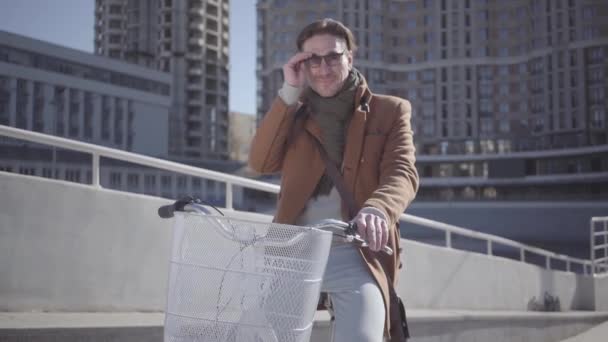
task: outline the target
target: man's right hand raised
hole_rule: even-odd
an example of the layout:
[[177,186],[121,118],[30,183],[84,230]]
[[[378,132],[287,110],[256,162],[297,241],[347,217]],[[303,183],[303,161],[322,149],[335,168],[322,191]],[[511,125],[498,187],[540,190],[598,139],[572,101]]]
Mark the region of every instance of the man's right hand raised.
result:
[[299,52],[290,58],[288,62],[283,66],[283,70],[285,82],[289,85],[293,87],[299,88],[303,88],[306,82],[305,77],[305,73],[303,63],[304,61],[312,56],[312,53],[308,52]]

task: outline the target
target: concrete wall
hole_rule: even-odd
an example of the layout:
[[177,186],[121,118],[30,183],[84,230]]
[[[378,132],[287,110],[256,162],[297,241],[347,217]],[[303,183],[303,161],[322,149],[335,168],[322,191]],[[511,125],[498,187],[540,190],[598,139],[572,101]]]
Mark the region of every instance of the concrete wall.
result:
[[[164,309],[164,303],[172,220],[160,220],[156,214],[157,207],[168,202],[157,198],[106,190],[99,190],[77,184],[0,172],[0,311],[156,311]],[[531,297],[539,298],[545,291],[560,298],[563,309],[592,309],[596,306],[608,311],[608,281],[606,277],[596,279],[558,271],[549,272],[535,266],[501,258],[448,249],[402,240],[405,252],[399,292],[405,299],[408,308],[445,308],[505,310],[525,310]],[[271,220],[268,216],[233,213],[238,216],[256,220]]]
[[595,305],[595,310],[600,311],[608,311],[608,274],[602,274],[604,275],[595,276],[594,283]]
[[84,185],[4,173],[0,173],[0,270],[0,311],[27,311],[34,310],[65,311],[142,311],[163,309],[171,232],[169,221],[162,221],[157,217],[156,209],[167,201],[150,197],[128,194],[107,190],[95,190]]
[[553,296],[558,296],[562,309],[582,310],[594,308],[594,295],[593,278],[560,271],[549,271],[533,265],[504,258],[496,257],[433,246],[403,239],[404,263],[399,284],[399,292],[403,294],[408,307],[432,309],[459,308],[490,310],[526,310],[530,301],[534,298],[542,301],[545,292]]

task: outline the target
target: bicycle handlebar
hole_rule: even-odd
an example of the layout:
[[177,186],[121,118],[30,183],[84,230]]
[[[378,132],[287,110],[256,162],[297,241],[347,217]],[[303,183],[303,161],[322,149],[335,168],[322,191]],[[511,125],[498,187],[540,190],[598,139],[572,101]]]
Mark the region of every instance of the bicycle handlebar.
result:
[[171,205],[166,205],[159,207],[158,212],[159,217],[165,219],[167,219],[173,217],[175,209],[174,204],[169,204]]
[[180,211],[197,212],[205,214],[210,214],[210,211],[202,205],[200,200],[189,196],[182,199],[178,200],[171,204],[159,207],[158,212],[159,217],[166,219],[174,217],[174,211]]
[[[317,224],[312,226],[312,228],[328,231],[334,233],[343,234],[347,241],[350,242],[355,243],[362,247],[367,247],[369,244],[358,235],[356,223],[352,222],[347,223],[339,220],[328,219],[322,221]],[[212,213],[199,202],[201,201],[191,197],[185,197],[185,198],[178,200],[172,204],[160,206],[158,210],[158,215],[162,218],[169,218],[173,217],[175,211],[192,212],[207,214]],[[389,255],[393,255],[393,250],[388,246],[384,246],[382,251]]]

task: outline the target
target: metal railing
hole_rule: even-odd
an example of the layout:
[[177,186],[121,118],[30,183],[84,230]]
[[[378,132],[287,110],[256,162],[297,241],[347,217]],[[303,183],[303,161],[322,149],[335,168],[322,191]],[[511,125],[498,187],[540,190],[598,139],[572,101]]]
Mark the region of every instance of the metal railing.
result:
[[200,168],[152,157],[73,140],[21,129],[0,125],[0,136],[4,136],[57,147],[90,154],[92,157],[92,181],[90,185],[97,188],[101,187],[100,182],[100,157],[114,159],[140,165],[217,181],[225,183],[226,191],[225,208],[229,209],[233,209],[233,185],[278,194],[279,190],[279,186],[277,185]]
[[552,265],[552,260],[558,260],[565,263],[566,272],[572,272],[572,265],[580,265],[584,274],[590,274],[593,272],[592,267],[593,263],[589,260],[582,259],[556,253],[524,244],[505,238],[468,229],[436,221],[407,214],[401,214],[402,221],[445,232],[445,248],[453,248],[453,236],[462,236],[478,240],[484,241],[486,245],[486,255],[495,256],[494,247],[498,245],[506,246],[514,248],[519,251],[519,261],[526,262],[526,253],[536,254],[545,258],[545,268],[550,270],[554,269]]
[[[275,194],[279,193],[280,186],[276,185],[186,165],[156,158],[82,142],[16,128],[3,125],[0,125],[0,136],[23,140],[91,154],[92,158],[92,181],[90,186],[100,188],[100,157],[115,159],[141,165],[225,183],[226,190],[225,209],[233,209],[233,186],[239,186]],[[494,255],[494,245],[510,246],[519,250],[519,258],[520,262],[526,262],[526,252],[545,256],[545,268],[553,269],[551,260],[560,260],[566,263],[566,271],[571,272],[573,263],[581,265],[584,274],[593,273],[593,262],[556,253],[530,246],[508,239],[459,227],[452,225],[407,214],[402,214],[399,220],[432,229],[445,232],[445,247],[452,248],[452,236],[457,235],[485,241],[486,245],[486,255]],[[601,245],[606,249],[607,244]],[[604,262],[608,261],[605,257]]]
[[590,257],[593,267],[593,273],[595,274],[608,272],[608,217],[593,217],[590,221]]

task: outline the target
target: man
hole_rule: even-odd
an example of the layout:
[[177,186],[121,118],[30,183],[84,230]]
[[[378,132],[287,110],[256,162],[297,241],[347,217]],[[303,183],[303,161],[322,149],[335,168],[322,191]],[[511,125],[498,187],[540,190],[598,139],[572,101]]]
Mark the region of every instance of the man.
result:
[[[337,240],[333,243],[321,291],[329,293],[335,313],[334,341],[382,341],[383,335],[394,341],[404,340],[396,299],[391,287],[396,285],[399,265],[399,239],[398,218],[415,196],[418,186],[418,176],[415,166],[414,146],[410,122],[411,107],[408,101],[399,98],[371,93],[363,76],[353,66],[353,54],[356,48],[352,32],[341,23],[331,19],[323,19],[310,24],[301,31],[297,39],[298,52],[283,66],[284,84],[258,129],[252,143],[249,163],[251,168],[262,173],[281,173],[282,178],[275,222],[287,224],[310,225],[322,219],[330,218],[356,222],[359,234],[369,243],[369,248],[359,248]],[[346,187],[350,192],[357,211],[349,213],[348,200],[338,191],[326,166],[328,160],[335,163]],[[388,244],[396,252],[391,256],[379,251]]]

